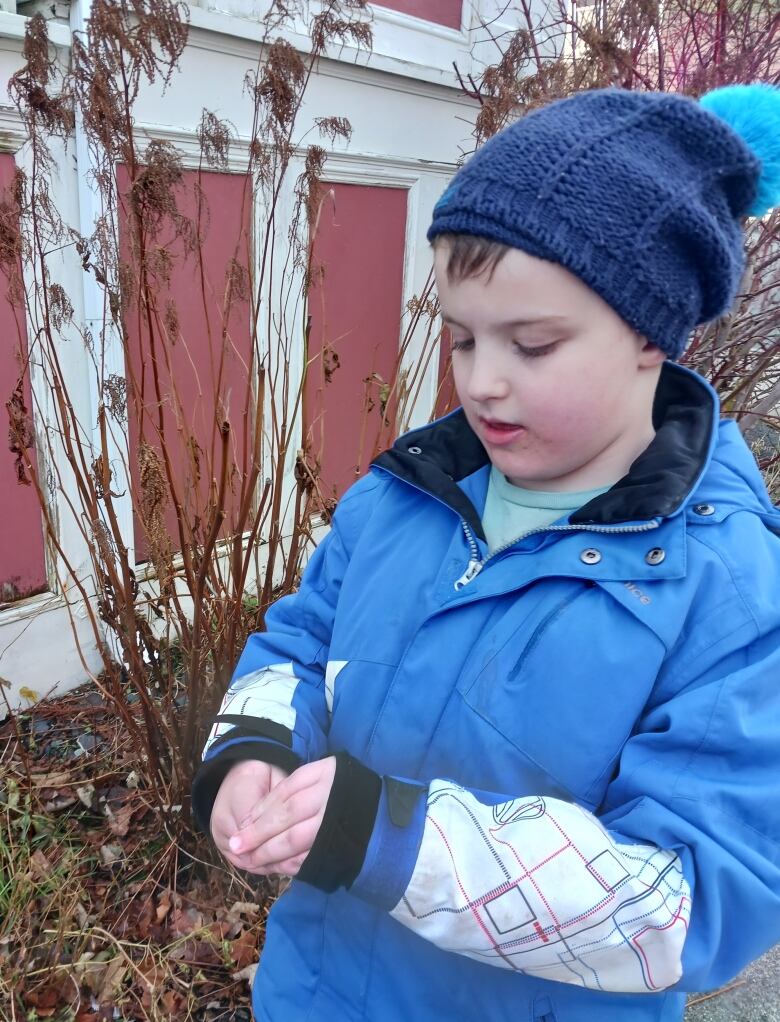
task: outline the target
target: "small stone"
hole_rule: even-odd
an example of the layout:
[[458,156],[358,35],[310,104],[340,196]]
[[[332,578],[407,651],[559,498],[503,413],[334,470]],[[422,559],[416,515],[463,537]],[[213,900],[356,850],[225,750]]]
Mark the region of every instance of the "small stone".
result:
[[32,723],[32,733],[35,735],[41,735],[49,731],[51,726],[50,722],[44,719],[35,719]]
[[87,754],[95,751],[102,743],[100,739],[93,734],[83,734],[77,738],[77,745],[81,751],[76,755]]
[[115,844],[107,844],[100,846],[99,852],[102,863],[108,866],[115,864],[123,858],[124,852],[121,845]]

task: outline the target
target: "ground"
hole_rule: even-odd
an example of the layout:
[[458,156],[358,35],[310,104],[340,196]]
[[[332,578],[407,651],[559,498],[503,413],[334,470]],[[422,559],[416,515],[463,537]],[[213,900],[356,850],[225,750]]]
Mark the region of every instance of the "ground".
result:
[[735,982],[713,996],[700,999],[701,995],[693,996],[685,1017],[685,1022],[780,1022],[780,945],[771,952],[748,968]]

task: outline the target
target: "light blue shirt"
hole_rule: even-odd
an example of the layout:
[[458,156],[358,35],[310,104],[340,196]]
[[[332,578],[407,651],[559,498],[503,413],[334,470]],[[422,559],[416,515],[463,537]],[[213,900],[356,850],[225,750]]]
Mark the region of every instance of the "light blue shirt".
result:
[[563,516],[572,512],[608,490],[610,485],[586,491],[550,492],[527,489],[513,485],[493,466],[491,470],[485,507],[482,518],[483,527],[491,554],[501,547],[511,544],[533,530],[546,527]]

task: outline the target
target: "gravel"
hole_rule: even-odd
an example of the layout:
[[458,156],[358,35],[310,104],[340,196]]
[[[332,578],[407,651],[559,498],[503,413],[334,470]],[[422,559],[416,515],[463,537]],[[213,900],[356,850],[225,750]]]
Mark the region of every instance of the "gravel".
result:
[[[685,1015],[685,1022],[780,1022],[780,944],[774,950],[752,964],[738,978],[740,984],[708,998],[700,1003],[689,1005]],[[703,995],[690,995],[692,1000]]]

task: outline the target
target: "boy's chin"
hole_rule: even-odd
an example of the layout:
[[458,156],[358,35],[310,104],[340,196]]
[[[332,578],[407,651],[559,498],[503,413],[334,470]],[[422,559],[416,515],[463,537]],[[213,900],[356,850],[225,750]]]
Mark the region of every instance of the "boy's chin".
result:
[[493,467],[499,472],[513,485],[523,489],[548,492],[583,491],[597,488],[600,484],[598,480],[591,481],[586,466],[572,468],[562,467],[559,473],[548,464],[543,467],[536,465],[521,465],[511,459],[503,459],[499,457],[490,457]]

